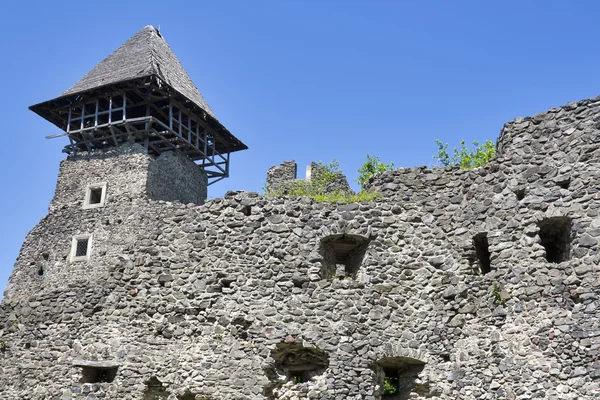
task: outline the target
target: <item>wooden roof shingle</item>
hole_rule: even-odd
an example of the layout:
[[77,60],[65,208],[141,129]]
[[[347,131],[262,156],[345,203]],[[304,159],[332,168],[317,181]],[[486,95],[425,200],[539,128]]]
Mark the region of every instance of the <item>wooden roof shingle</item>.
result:
[[122,82],[154,75],[160,79],[201,108],[215,119],[214,114],[185,70],[169,46],[159,32],[149,24],[133,36],[106,58],[98,64],[72,87],[58,97],[64,97],[81,93],[100,87]]

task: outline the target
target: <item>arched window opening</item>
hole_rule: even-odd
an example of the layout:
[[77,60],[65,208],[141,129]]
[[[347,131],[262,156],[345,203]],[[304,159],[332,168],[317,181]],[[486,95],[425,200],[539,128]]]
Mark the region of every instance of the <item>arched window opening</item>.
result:
[[355,279],[358,271],[363,261],[370,239],[359,235],[343,234],[338,234],[326,237],[321,240],[320,252],[322,257],[321,264],[321,278],[326,279],[338,278],[341,279]]
[[555,263],[559,263],[570,259],[571,247],[571,220],[567,217],[553,217],[545,219],[538,223],[540,240],[542,245],[546,251],[546,258],[548,262]]
[[275,361],[274,367],[279,374],[287,376],[288,380],[297,384],[307,382],[313,377],[322,374],[329,367],[329,357],[326,352],[317,348],[304,347],[302,344],[294,343],[280,343],[271,351],[271,356]]
[[108,383],[113,382],[117,374],[119,364],[114,362],[107,361],[103,362],[99,361],[89,361],[77,360],[73,362],[74,366],[82,368],[82,377],[80,380],[81,383]]

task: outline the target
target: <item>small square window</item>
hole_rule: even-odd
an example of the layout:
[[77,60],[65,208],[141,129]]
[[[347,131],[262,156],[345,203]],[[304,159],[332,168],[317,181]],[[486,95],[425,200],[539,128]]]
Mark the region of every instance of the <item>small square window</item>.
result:
[[103,188],[90,188],[90,196],[89,203],[90,205],[94,204],[98,204],[101,203],[103,190],[101,189]]
[[85,198],[83,207],[84,209],[95,208],[104,206],[106,199],[106,191],[107,185],[105,182],[97,184],[88,185],[86,189]]
[[85,261],[89,260],[90,255],[91,251],[92,239],[91,235],[79,235],[74,237],[72,241],[71,256],[71,261]]

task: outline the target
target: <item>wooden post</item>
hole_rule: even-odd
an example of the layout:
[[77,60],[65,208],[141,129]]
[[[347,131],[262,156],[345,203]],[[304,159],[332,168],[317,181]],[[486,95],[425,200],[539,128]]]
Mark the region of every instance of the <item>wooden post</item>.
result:
[[98,125],[98,119],[99,105],[99,101],[97,98],[95,106],[94,125],[94,127],[97,127]]

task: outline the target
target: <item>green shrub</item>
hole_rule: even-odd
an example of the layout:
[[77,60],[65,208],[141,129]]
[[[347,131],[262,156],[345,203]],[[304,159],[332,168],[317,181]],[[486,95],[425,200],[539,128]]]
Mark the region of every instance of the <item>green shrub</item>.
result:
[[361,167],[358,171],[359,175],[356,181],[363,188],[365,183],[373,176],[379,173],[393,170],[394,164],[391,162],[387,165],[380,161],[377,156],[372,157],[368,154],[366,154],[367,160]]
[[488,163],[496,154],[495,144],[491,141],[487,141],[481,145],[476,141],[473,141],[473,148],[471,149],[467,148],[464,140],[461,140],[460,145],[460,149],[454,148],[452,156],[449,155],[448,150],[448,144],[445,144],[438,139],[434,140],[438,146],[438,153],[432,157],[436,159],[444,166],[457,165],[464,170],[469,170],[480,167]]
[[318,162],[317,164],[320,168],[315,169],[310,181],[297,180],[288,182],[283,189],[276,191],[265,191],[267,196],[276,196],[297,197],[304,196],[309,197],[318,202],[345,202],[349,203],[354,202],[365,202],[374,200],[380,196],[378,193],[374,193],[362,191],[357,194],[348,193],[340,190],[336,190],[332,192],[328,192],[328,187],[338,179],[338,176],[341,172],[338,161],[334,160],[333,162],[325,164]]
[[497,305],[503,305],[506,303],[506,299],[502,297],[500,284],[498,282],[494,281],[492,287],[492,299],[494,304]]
[[398,380],[390,377],[385,377],[383,383],[384,395],[393,395],[397,393],[398,389],[395,380]]

